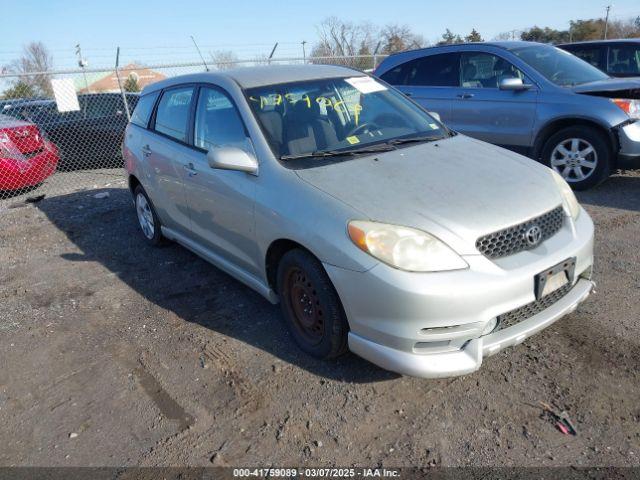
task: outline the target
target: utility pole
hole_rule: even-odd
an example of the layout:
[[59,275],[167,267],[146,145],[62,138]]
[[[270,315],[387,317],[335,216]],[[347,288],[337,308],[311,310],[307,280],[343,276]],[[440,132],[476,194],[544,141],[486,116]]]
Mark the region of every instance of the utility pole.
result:
[[608,26],[609,12],[610,14],[611,5],[607,5],[606,8],[606,14],[604,32],[604,37],[602,37],[606,40],[607,38]]
[[81,48],[80,43],[76,44],[76,52],[75,52],[78,57],[78,64],[79,66],[82,70],[85,84],[85,88],[88,94],[89,91],[89,87],[85,69],[88,64],[88,63],[82,56]]
[[301,43],[302,47],[303,57],[303,63],[307,64],[306,63],[306,53],[305,46],[307,42],[304,39]]

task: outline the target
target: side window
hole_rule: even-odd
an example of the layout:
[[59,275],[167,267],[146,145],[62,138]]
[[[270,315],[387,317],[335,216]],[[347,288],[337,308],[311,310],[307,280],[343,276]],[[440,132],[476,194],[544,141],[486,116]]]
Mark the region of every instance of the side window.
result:
[[118,100],[115,96],[107,94],[108,95],[96,95],[87,99],[86,112],[86,118],[95,119],[115,115],[118,108]]
[[609,72],[616,74],[621,74],[633,76],[640,75],[640,45],[629,44],[631,45],[623,45],[611,46],[609,49],[609,59],[608,57]]
[[194,87],[178,87],[165,91],[162,96],[158,105],[155,122],[155,130],[166,135],[182,142],[187,142],[188,123],[189,115],[194,91]]
[[194,145],[207,151],[220,146],[233,146],[246,149],[248,145],[248,140],[243,123],[237,110],[227,95],[214,88],[203,87],[200,91],[196,111],[194,133]]
[[406,84],[407,72],[413,62],[409,62],[398,65],[390,70],[381,75],[380,78],[386,82],[391,85],[397,86]]
[[525,77],[523,73],[506,60],[498,56],[492,54],[480,52],[466,52],[461,54],[461,60],[460,83],[462,87],[469,88],[498,88],[500,81],[506,78],[519,78],[525,81]]
[[139,98],[131,116],[131,123],[135,124],[146,129],[151,116],[152,110],[159,93],[154,91],[153,93],[147,94]]
[[407,64],[407,69],[406,84],[416,86],[444,86],[455,87],[459,86],[459,53],[443,54],[433,55],[413,60]]
[[583,47],[570,49],[568,51],[576,56],[581,59],[602,70],[606,70],[606,66],[604,62],[602,47],[595,47],[585,46]]

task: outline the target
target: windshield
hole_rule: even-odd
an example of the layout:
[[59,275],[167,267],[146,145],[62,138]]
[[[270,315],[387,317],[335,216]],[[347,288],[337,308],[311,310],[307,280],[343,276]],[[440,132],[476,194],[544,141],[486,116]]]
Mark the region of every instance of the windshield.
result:
[[608,76],[593,66],[570,53],[548,45],[535,45],[510,50],[515,54],[549,80],[559,86],[571,86],[610,78]]
[[387,87],[370,77],[361,76],[349,78],[336,78],[265,86],[246,90],[246,95],[251,108],[276,156],[281,159],[317,155],[322,153],[347,154],[371,149],[373,145],[380,144],[401,138],[420,137],[421,141],[437,140],[450,135],[444,126],[401,94]]

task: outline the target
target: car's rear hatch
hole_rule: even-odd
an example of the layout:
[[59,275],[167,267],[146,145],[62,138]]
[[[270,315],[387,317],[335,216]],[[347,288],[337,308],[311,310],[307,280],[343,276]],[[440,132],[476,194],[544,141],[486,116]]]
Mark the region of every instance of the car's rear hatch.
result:
[[42,136],[37,126],[33,124],[5,117],[0,119],[0,156],[5,157],[9,156],[14,158],[25,156],[36,153],[42,150],[44,143]]

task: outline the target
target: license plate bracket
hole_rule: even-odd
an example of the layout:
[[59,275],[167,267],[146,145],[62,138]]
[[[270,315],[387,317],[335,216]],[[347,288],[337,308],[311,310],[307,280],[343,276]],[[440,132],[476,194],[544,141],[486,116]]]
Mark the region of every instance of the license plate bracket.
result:
[[561,262],[556,265],[541,272],[534,277],[534,291],[536,300],[540,300],[544,296],[549,294],[567,284],[567,283],[572,284],[574,279],[576,257],[571,257]]

